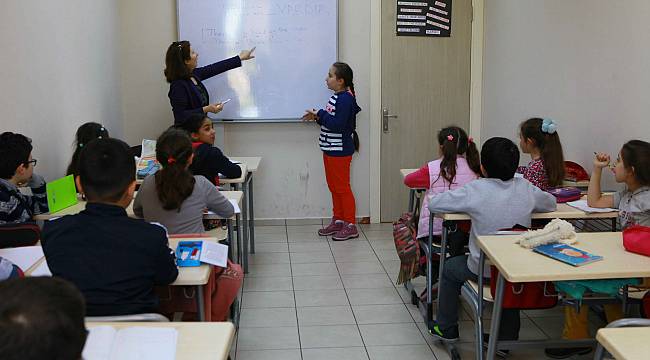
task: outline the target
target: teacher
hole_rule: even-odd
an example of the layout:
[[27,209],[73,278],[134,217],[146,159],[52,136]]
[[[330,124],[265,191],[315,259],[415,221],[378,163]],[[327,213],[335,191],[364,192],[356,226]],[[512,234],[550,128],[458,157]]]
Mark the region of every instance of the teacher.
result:
[[207,114],[208,112],[217,113],[223,109],[223,103],[214,103],[210,104],[208,91],[202,83],[202,81],[219,74],[241,66],[242,61],[253,59],[254,48],[247,50],[242,50],[238,56],[197,68],[198,53],[193,50],[189,41],[179,41],[171,43],[166,54],[164,75],[170,84],[170,89],[168,94],[173,112],[175,125],[182,123],[188,116],[194,113]]

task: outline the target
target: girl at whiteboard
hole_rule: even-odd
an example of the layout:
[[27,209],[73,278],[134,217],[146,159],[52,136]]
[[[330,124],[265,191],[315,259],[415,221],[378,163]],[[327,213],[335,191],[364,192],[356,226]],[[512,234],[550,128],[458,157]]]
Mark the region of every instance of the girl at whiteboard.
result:
[[334,92],[324,109],[317,110],[313,109],[307,110],[302,119],[308,121],[314,121],[321,126],[319,141],[320,147],[323,152],[323,157],[327,184],[332,195],[333,209],[333,218],[328,226],[318,231],[318,235],[325,236],[332,235],[332,240],[341,241],[358,237],[355,214],[355,200],[350,184],[350,168],[352,156],[359,148],[359,142],[356,130],[356,114],[362,110],[357,104],[353,81],[353,71],[347,63],[336,62],[330,68],[326,80],[327,87]]
[[189,41],[178,41],[172,43],[167,50],[165,59],[166,65],[164,72],[166,79],[170,84],[168,95],[172,108],[175,124],[181,123],[192,113],[207,114],[208,112],[217,113],[223,109],[223,103],[214,103],[210,104],[208,91],[201,81],[241,66],[242,61],[253,59],[254,48],[247,50],[242,50],[238,56],[197,68],[198,53],[193,50]]

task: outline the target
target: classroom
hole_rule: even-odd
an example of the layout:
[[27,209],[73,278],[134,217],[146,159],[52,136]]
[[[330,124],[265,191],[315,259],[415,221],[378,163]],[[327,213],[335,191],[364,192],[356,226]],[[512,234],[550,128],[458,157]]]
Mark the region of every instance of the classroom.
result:
[[[420,1],[358,0],[32,0],[3,2],[0,71],[0,275],[0,291],[0,321],[0,359],[35,359],[55,355],[46,346],[76,337],[58,349],[60,359],[86,358],[229,359],[571,359],[643,359],[649,351],[650,317],[650,217],[650,108],[645,100],[650,94],[650,2],[643,0],[424,0]],[[564,265],[553,251],[540,249],[549,242],[572,248],[563,251],[590,263]],[[31,340],[49,336],[49,341],[28,349]],[[31,319],[50,326],[28,326]]]

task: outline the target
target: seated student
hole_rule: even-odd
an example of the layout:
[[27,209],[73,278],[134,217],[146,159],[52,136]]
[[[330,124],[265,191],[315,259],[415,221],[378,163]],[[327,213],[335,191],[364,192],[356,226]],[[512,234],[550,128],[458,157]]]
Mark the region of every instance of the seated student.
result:
[[[458,309],[460,304],[459,295],[463,283],[467,280],[477,281],[478,267],[480,251],[477,242],[477,236],[490,234],[504,228],[510,228],[517,224],[530,226],[532,212],[548,212],[556,210],[556,201],[552,195],[541,190],[523,178],[513,178],[519,161],[519,152],[516,145],[510,140],[498,137],[489,139],[483,146],[481,152],[481,171],[485,177],[471,182],[458,189],[447,191],[433,197],[429,203],[429,211],[436,213],[458,212],[469,214],[472,223],[469,241],[470,256],[456,256],[446,261],[439,287],[440,306],[438,310],[436,324],[431,332],[433,336],[445,341],[458,341]],[[519,311],[514,309],[503,309],[499,339],[504,340],[518,340],[520,326]],[[483,273],[489,276],[489,269]]]
[[177,127],[186,131],[190,136],[193,142],[192,146],[194,149],[194,158],[190,167],[193,174],[205,176],[209,181],[215,185],[219,185],[219,173],[228,178],[237,178],[241,177],[242,173],[241,167],[229,160],[218,147],[213,146],[215,139],[215,132],[213,128],[212,120],[203,114],[191,114],[180,124]]
[[109,138],[109,133],[102,125],[94,122],[89,122],[80,126],[77,131],[75,136],[74,151],[65,175],[72,175],[76,176],[78,173],[78,163],[79,155],[84,146],[90,143],[90,141],[97,139],[105,139]]
[[0,283],[0,342],[0,359],[7,360],[40,360],[44,359],[61,360],[74,360],[82,358],[82,353],[87,337],[87,331],[84,323],[85,307],[83,297],[73,285],[62,279],[54,277],[29,277],[9,280]]
[[13,278],[22,276],[23,274],[21,269],[10,261],[1,257],[0,258],[0,281]]
[[[154,221],[163,224],[171,234],[182,234],[203,233],[203,212],[206,208],[225,218],[229,218],[234,215],[233,205],[202,175],[192,175],[188,168],[192,162],[193,156],[190,138],[183,130],[169,129],[158,138],[156,148],[156,158],[163,168],[154,175],[146,177],[138,193],[134,203],[134,213],[148,221]],[[215,321],[226,321],[230,306],[236,297],[243,280],[243,273],[239,265],[228,262],[227,269],[214,267],[214,275],[207,286],[206,318]],[[179,310],[176,306],[184,307],[179,295],[183,295],[181,289],[171,289],[172,299],[168,307],[171,310]],[[187,311],[196,312],[193,301]]]
[[45,223],[43,231],[43,250],[52,274],[70,281],[78,287],[85,296],[88,316],[121,315],[156,311],[158,304],[158,299],[154,292],[154,285],[166,285],[174,281],[178,274],[173,251],[169,248],[166,230],[160,226],[129,218],[125,209],[132,202],[135,186],[135,163],[127,144],[117,139],[96,139],[83,148],[79,158],[79,173],[76,180],[77,188],[86,196],[88,203],[85,210],[76,215],[69,215]]
[[520,145],[522,152],[530,154],[531,160],[527,166],[518,167],[517,172],[522,174],[524,179],[528,180],[536,186],[545,191],[551,188],[562,186],[564,179],[565,172],[563,150],[557,130],[557,124],[551,119],[531,118],[521,123],[520,128]]
[[[617,159],[612,165],[609,154],[597,153],[593,162],[594,166],[589,185],[587,199],[589,206],[597,208],[619,208],[619,219],[622,229],[635,225],[650,226],[650,143],[639,140],[631,140],[624,144],[618,155]],[[568,306],[564,307],[565,317],[563,339],[580,339],[589,338],[588,319],[588,306],[582,305],[579,312],[573,307]],[[625,184],[625,189],[612,195],[604,195],[601,191],[602,170],[607,167],[611,168],[616,182]],[[592,351],[592,347],[578,347],[574,348],[547,348],[544,353],[549,357],[557,359],[567,358],[577,354],[587,354]],[[607,321],[611,322],[623,317],[621,304],[605,304],[604,308]]]
[[[15,223],[22,223],[32,221],[34,215],[48,212],[46,184],[43,178],[33,173],[37,160],[32,158],[32,149],[31,140],[23,135],[9,132],[0,133],[0,224]],[[33,195],[25,195],[20,192],[18,186],[26,186],[30,187]]]

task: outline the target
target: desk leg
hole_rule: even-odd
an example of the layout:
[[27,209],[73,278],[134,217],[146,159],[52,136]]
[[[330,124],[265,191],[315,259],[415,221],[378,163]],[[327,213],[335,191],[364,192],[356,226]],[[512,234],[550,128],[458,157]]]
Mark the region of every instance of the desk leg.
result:
[[408,212],[409,212],[413,213],[414,211],[415,191],[414,189],[410,189],[409,192],[409,199]]
[[242,233],[241,214],[236,214],[236,222],[238,245],[241,245],[241,263],[245,274],[248,273],[248,254],[246,240],[242,237]]
[[248,194],[247,196],[249,200],[249,204],[248,209],[249,213],[249,217],[248,221],[249,221],[250,253],[253,254],[255,253],[255,240],[254,217],[254,208],[253,185],[253,174],[249,172],[248,190]]
[[246,181],[242,185],[242,189],[244,198],[242,200],[242,207],[241,212],[242,218],[243,242],[242,240],[243,246],[244,254],[246,262],[245,263],[245,272],[248,273],[248,267],[247,267],[249,251],[249,231],[248,218],[249,218],[247,202],[248,202],[248,187]]
[[617,228],[617,218],[612,218],[612,232],[616,232]]
[[503,297],[504,285],[505,281],[502,275],[499,274],[496,285],[495,296],[495,301],[493,307],[493,312],[491,320],[491,326],[490,335],[487,354],[486,355],[486,360],[492,360],[495,358],[496,348],[497,344],[501,318]]
[[[439,258],[439,271],[438,286],[440,286],[440,280],[443,275],[444,267],[444,263],[446,259],[446,247],[448,239],[448,234],[449,232],[448,227],[449,225],[447,221],[444,221],[442,225],[441,238]],[[430,215],[430,235],[432,239],[433,220],[434,216],[432,212]],[[438,308],[440,308],[440,296],[437,297]],[[440,291],[440,289],[437,290]]]
[[[229,252],[229,259],[235,263],[239,263],[240,261],[240,248],[233,236],[232,220],[227,218],[226,222],[227,228],[227,233],[229,245],[228,254]],[[235,249],[235,247],[237,251],[236,255],[233,249]]]
[[199,285],[195,288],[197,288],[196,294],[197,298],[198,312],[198,317],[200,322],[205,322],[205,309],[204,298],[203,285]]
[[432,278],[433,274],[432,268],[433,264],[433,244],[433,214],[430,214],[429,221],[429,232],[427,244],[428,249],[427,266],[427,280],[426,289],[427,293],[426,310],[426,325],[429,330],[433,329],[432,328],[433,320],[433,301],[432,297],[433,293],[432,288],[434,283]]

